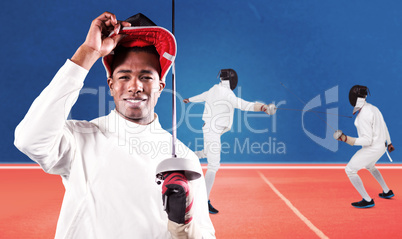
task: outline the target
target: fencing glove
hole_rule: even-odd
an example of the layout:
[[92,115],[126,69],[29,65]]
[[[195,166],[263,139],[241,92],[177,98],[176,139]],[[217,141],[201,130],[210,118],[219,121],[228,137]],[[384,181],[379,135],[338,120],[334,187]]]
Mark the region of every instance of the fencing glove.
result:
[[163,175],[164,179],[162,186],[162,191],[163,203],[169,219],[168,224],[168,229],[172,236],[172,238],[203,238],[200,234],[192,220],[193,218],[192,208],[193,204],[193,197],[190,185],[182,172],[168,172]]
[[350,137],[351,136],[347,136],[340,130],[336,130],[333,136],[336,140],[337,140],[348,143],[349,145],[353,146],[355,142],[356,138]]

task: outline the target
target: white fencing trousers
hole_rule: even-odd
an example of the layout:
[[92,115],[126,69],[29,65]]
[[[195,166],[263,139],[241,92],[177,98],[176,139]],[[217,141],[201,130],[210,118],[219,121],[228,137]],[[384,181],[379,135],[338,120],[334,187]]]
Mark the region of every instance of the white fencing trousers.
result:
[[225,131],[227,127],[220,126],[216,126],[211,127],[207,122],[203,127],[204,148],[202,152],[196,154],[201,155],[207,158],[208,165],[207,167],[207,171],[205,175],[206,186],[207,190],[207,195],[209,199],[209,197],[212,187],[214,183],[216,173],[219,169],[220,165],[221,153],[221,136]]
[[386,149],[385,144],[380,144],[380,145],[364,147],[356,152],[351,159],[347,165],[345,171],[353,185],[359,193],[365,200],[370,201],[371,199],[366,191],[360,178],[357,173],[361,169],[365,168],[371,172],[371,173],[376,179],[383,188],[384,192],[388,192],[388,188],[385,183],[380,173],[375,167],[376,162],[378,161],[385,152]]

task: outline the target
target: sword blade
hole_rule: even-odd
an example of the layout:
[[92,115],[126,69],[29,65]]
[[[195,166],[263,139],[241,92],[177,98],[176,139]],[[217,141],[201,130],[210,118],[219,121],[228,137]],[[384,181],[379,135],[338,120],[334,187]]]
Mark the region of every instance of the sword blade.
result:
[[[292,94],[304,105],[305,105],[307,104],[294,93],[281,82],[280,83],[281,85]],[[327,121],[323,119],[316,113],[315,113],[318,118],[322,121],[329,127],[335,131],[337,130],[335,129],[330,125],[330,123],[329,125]]]
[[308,110],[298,109],[282,108],[277,108],[275,109],[282,110],[294,111],[309,112],[317,113],[326,114],[339,116],[341,117],[352,118],[352,116],[349,116],[337,114],[325,112],[320,111]]

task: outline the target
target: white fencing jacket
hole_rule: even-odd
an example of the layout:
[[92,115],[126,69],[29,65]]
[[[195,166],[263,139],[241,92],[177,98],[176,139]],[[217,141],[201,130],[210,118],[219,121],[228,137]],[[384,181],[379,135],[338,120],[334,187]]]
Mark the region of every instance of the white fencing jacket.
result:
[[355,145],[360,145],[365,147],[368,146],[376,146],[381,144],[385,146],[385,142],[391,145],[391,141],[389,132],[383,117],[381,113],[378,108],[371,104],[367,102],[365,102],[362,107],[356,118],[354,123],[357,129],[358,137],[355,142]]
[[[51,82],[34,102],[25,117],[15,130],[15,145],[24,153],[37,163],[48,173],[61,175],[65,188],[65,192],[56,232],[56,238],[92,239],[131,238],[170,238],[167,215],[163,207],[161,188],[155,181],[156,166],[160,161],[171,157],[171,135],[162,128],[157,117],[150,125],[139,125],[124,119],[113,110],[109,115],[89,121],[66,120],[73,105],[77,99],[88,71],[68,60]],[[204,177],[191,182],[194,195],[194,222],[202,232],[203,238],[215,238],[213,226],[209,217]],[[197,156],[182,143],[177,142],[177,156],[191,160],[198,160]]]
[[254,111],[254,104],[256,103],[246,101],[242,99],[237,97],[230,88],[229,81],[223,81],[220,83],[215,85],[207,91],[195,96],[189,98],[189,102],[205,102],[204,110],[202,118],[204,122],[208,125],[212,127],[216,125],[217,126],[225,127],[224,133],[225,132],[231,129],[233,123],[234,107],[246,111]]

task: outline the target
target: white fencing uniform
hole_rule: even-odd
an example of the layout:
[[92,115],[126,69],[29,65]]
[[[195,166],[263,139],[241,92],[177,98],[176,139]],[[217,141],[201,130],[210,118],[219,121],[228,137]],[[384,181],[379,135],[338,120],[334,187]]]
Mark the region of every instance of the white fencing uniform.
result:
[[386,142],[391,145],[391,141],[388,129],[381,113],[378,108],[369,103],[365,102],[364,103],[355,119],[355,124],[358,134],[358,138],[356,138],[354,145],[362,146],[362,148],[356,152],[347,165],[345,170],[352,183],[361,195],[366,201],[370,201],[371,199],[364,188],[360,178],[357,174],[358,170],[365,168],[370,171],[383,188],[384,192],[388,192],[389,190],[380,173],[375,166],[376,163],[386,151]]
[[[155,181],[156,168],[159,162],[171,157],[171,134],[162,128],[157,117],[153,122],[147,125],[140,125],[126,120],[113,110],[109,115],[89,121],[66,120],[73,105],[77,99],[88,71],[68,60],[51,82],[34,102],[23,120],[18,126],[15,132],[15,145],[23,152],[36,162],[48,173],[60,175],[66,189],[56,231],[56,238],[90,239],[131,238],[170,238],[167,215],[163,207],[161,188]],[[215,238],[213,226],[209,217],[204,177],[190,182],[194,194],[193,221],[200,230],[204,239]],[[182,143],[177,141],[177,156],[199,162],[197,156]]]
[[231,129],[233,123],[234,107],[246,111],[254,111],[254,104],[256,103],[249,102],[237,97],[230,88],[229,81],[225,80],[220,83],[215,85],[207,91],[199,95],[189,98],[189,102],[205,102],[204,110],[202,118],[205,123],[203,127],[204,147],[203,151],[195,153],[201,158],[206,157],[208,162],[208,168],[205,176],[205,180],[207,185],[208,198],[214,182],[216,172],[217,172],[220,166],[221,142],[221,135]]

